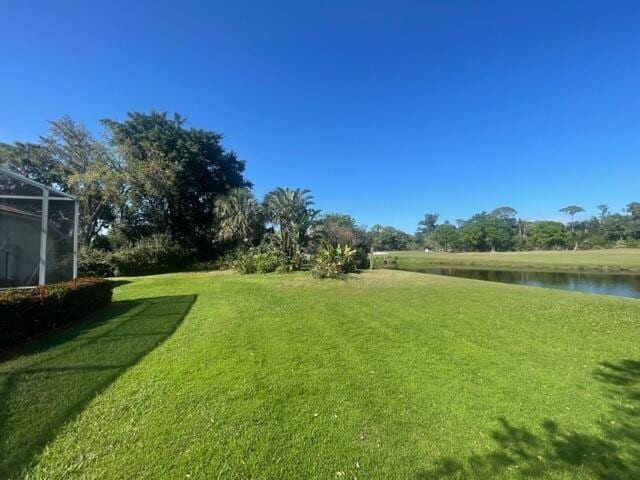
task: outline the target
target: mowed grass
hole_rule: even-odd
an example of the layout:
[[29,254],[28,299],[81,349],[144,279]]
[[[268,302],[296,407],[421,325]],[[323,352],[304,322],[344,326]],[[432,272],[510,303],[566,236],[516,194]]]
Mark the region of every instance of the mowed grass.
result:
[[116,305],[80,326],[42,341],[0,364],[0,477],[53,478],[222,478],[226,479],[269,478],[413,478],[640,478],[640,301],[396,271],[372,271],[341,281],[313,280],[307,274],[242,276],[230,273],[177,274],[133,279],[116,289]]
[[562,271],[566,270],[581,271],[631,273],[640,273],[640,249],[604,249],[602,250],[574,251],[543,251],[521,252],[461,253],[444,253],[416,251],[392,252],[398,259],[400,268],[434,266],[443,265],[488,268],[544,270]]

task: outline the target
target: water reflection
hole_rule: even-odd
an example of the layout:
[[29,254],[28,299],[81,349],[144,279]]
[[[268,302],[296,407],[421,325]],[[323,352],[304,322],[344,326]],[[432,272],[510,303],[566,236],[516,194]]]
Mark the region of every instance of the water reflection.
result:
[[467,278],[487,281],[535,286],[567,290],[611,295],[636,298],[640,298],[640,275],[630,275],[595,273],[561,272],[526,271],[498,270],[480,269],[453,267],[417,267],[409,270],[418,272]]

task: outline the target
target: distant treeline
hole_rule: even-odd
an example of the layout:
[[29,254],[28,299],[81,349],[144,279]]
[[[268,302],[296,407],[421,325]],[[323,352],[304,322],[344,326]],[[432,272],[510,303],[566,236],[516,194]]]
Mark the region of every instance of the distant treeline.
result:
[[427,213],[419,223],[417,231],[412,239],[409,235],[401,249],[416,247],[448,251],[499,251],[602,248],[623,247],[640,247],[640,202],[630,202],[622,213],[612,213],[607,205],[598,205],[599,215],[585,220],[575,221],[575,215],[585,211],[581,206],[571,205],[558,210],[568,216],[567,224],[550,220],[526,221],[519,218],[516,209],[507,206],[498,208],[490,212],[477,213],[468,219],[457,219],[454,225],[448,222],[438,223],[439,214]]

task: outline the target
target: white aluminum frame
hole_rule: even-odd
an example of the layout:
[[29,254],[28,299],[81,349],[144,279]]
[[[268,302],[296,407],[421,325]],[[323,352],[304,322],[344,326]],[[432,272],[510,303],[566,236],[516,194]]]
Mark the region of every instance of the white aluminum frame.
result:
[[[39,188],[42,192],[41,196],[27,195],[4,195],[0,194],[0,199],[19,199],[42,200],[41,222],[40,243],[39,276],[38,285],[45,285],[46,281],[48,219],[49,201],[74,201],[74,207],[73,246],[73,279],[77,279],[78,261],[78,237],[79,215],[79,201],[75,196],[55,190],[45,185],[22,176],[0,166],[0,173],[26,184]],[[60,196],[53,196],[49,193],[52,192]]]

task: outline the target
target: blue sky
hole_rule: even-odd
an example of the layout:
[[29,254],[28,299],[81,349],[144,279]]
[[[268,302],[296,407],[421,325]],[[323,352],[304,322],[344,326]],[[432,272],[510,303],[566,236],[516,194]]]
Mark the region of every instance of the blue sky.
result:
[[46,131],[47,121],[68,114],[97,131],[101,117],[123,118],[127,111],[177,111],[188,118],[191,125],[223,132],[226,146],[247,160],[247,173],[259,195],[277,186],[310,187],[321,210],[348,212],[362,224],[386,223],[412,232],[423,212],[437,212],[450,221],[502,205],[514,206],[524,218],[563,218],[556,210],[568,204],[578,203],[595,215],[597,204],[608,203],[615,212],[640,196],[640,1],[418,1],[414,2],[268,1],[30,1],[4,0],[0,17],[0,141],[33,140]]

